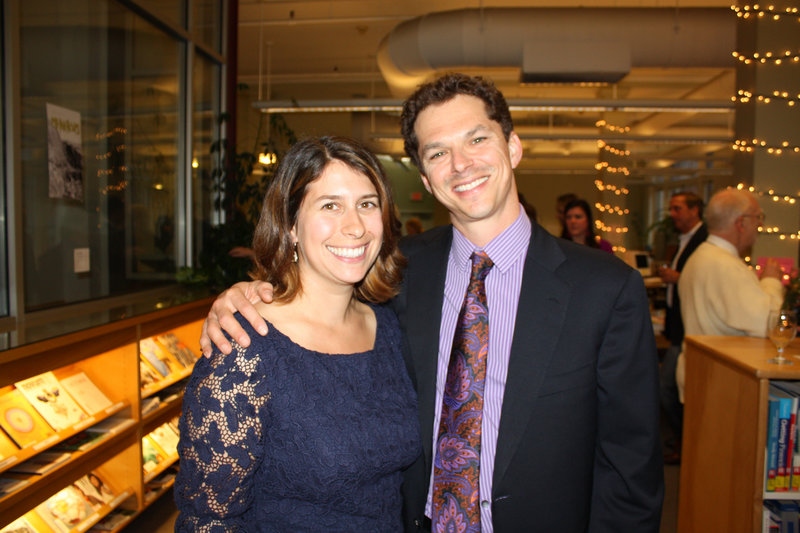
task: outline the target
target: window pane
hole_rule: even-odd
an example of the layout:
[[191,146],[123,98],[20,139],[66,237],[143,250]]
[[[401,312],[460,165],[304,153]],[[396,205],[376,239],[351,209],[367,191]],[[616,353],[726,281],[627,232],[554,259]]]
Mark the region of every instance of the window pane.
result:
[[218,53],[221,53],[221,24],[223,19],[221,11],[222,2],[218,0],[194,0],[192,3],[192,30],[193,37],[196,41],[202,43]]
[[[215,193],[212,183],[213,168],[218,167],[217,158],[218,152],[211,153],[212,144],[219,139],[219,97],[220,93],[219,80],[219,67],[198,53],[195,57],[193,68],[193,77],[192,100],[193,104],[192,123],[192,187],[193,241],[195,266],[208,264],[206,258],[199,258],[204,252],[204,241],[209,241],[207,234],[211,225],[218,223],[217,210],[214,204]],[[226,254],[228,250],[206,249],[205,254]]]
[[138,0],[139,4],[160,19],[170,23],[181,28],[186,28],[186,0]]
[[21,181],[23,191],[25,304],[27,311],[149,288],[174,280],[177,260],[175,239],[179,125],[178,112],[180,43],[113,1],[29,0],[21,3],[22,118]]

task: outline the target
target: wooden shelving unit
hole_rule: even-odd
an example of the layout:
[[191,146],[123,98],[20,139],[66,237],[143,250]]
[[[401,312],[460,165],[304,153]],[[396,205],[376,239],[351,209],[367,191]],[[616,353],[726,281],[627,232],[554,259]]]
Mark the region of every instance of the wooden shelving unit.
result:
[[[159,425],[180,414],[182,399],[180,394],[165,401],[153,411],[142,416],[141,401],[191,374],[190,368],[142,391],[139,376],[139,340],[170,331],[199,354],[198,342],[202,323],[213,300],[208,298],[47,340],[0,352],[0,393],[10,390],[15,382],[52,370],[58,378],[82,371],[112,400],[112,407],[55,434],[45,441],[20,450],[15,456],[0,461],[0,476],[8,469],[50,448],[84,429],[109,417],[126,418],[134,421],[129,426],[101,440],[86,450],[73,452],[70,459],[42,475],[31,476],[28,483],[13,492],[0,496],[0,528],[13,521],[83,475],[97,469],[101,471],[119,495],[113,503],[133,511],[132,518],[143,511],[154,499],[145,502],[145,477],[142,467],[142,437]],[[106,506],[90,518],[95,522],[112,510],[113,506]],[[79,529],[83,530],[89,525],[81,523]]]
[[719,531],[752,533],[761,531],[763,499],[800,499],[800,493],[765,493],[765,458],[769,385],[772,380],[800,380],[800,359],[791,356],[800,354],[800,342],[795,341],[786,350],[787,356],[794,360],[794,365],[780,366],[766,363],[767,359],[775,355],[775,349],[769,339],[741,337],[687,336],[686,341],[686,382],[683,438],[679,496],[678,533]]

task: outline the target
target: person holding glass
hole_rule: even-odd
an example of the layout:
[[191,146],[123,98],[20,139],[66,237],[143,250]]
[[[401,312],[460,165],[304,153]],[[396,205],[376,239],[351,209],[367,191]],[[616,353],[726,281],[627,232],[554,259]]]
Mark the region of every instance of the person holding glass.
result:
[[177,532],[214,531],[349,531],[394,532],[402,530],[401,472],[421,454],[416,398],[400,352],[401,334],[395,314],[380,304],[397,294],[405,261],[396,246],[401,233],[388,181],[376,157],[355,141],[334,136],[301,141],[288,150],[267,190],[253,242],[256,264],[253,278],[270,282],[274,288],[274,304],[258,303],[257,312],[270,324],[267,336],[258,335],[241,315],[235,315],[253,340],[247,349],[235,343],[230,355],[217,351],[197,362],[184,396],[179,449],[181,468],[176,480]]
[[[704,211],[709,235],[688,259],[682,271],[678,287],[681,309],[686,335],[732,335],[766,337],[769,312],[781,308],[784,293],[781,281],[782,273],[779,263],[773,259],[768,260],[762,270],[760,279],[740,258],[750,251],[758,236],[758,228],[763,225],[764,215],[755,196],[746,190],[725,189],[713,195]],[[681,354],[676,375],[681,396],[683,395],[683,363]]]

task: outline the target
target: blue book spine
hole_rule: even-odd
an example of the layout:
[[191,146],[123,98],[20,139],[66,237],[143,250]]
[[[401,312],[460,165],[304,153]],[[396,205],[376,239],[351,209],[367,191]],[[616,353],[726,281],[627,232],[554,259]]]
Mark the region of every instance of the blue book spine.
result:
[[779,400],[771,394],[769,399],[768,422],[767,451],[767,470],[766,491],[774,491],[776,486],[777,462],[777,446],[778,430],[779,408]]
[[776,491],[787,491],[789,487],[789,477],[791,470],[791,464],[787,465],[787,453],[789,442],[789,435],[792,399],[788,398],[782,397],[779,404],[777,450],[777,454]]

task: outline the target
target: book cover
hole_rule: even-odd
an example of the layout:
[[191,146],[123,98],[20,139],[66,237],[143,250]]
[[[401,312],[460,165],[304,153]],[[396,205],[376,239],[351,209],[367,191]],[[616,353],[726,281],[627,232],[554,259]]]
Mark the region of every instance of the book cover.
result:
[[140,339],[140,354],[163,378],[183,368],[170,354],[159,346],[153,338]]
[[779,400],[770,394],[768,401],[768,417],[767,426],[768,430],[767,441],[767,462],[766,469],[767,473],[766,486],[766,491],[775,491],[776,486],[777,464],[777,449],[778,431],[779,409]]
[[55,433],[51,427],[16,388],[0,397],[0,426],[15,442],[19,447],[24,448],[46,439]]
[[15,520],[15,521],[0,529],[0,533],[39,533],[37,529],[23,516]]
[[790,435],[789,444],[787,452],[787,469],[791,466],[791,471],[787,472],[787,477],[789,477],[789,485],[788,490],[795,491],[800,491],[800,425],[798,417],[800,406],[800,382],[775,380],[770,384],[792,395],[793,401],[790,423]]
[[56,532],[60,532],[67,533],[92,514],[93,510],[80,492],[74,487],[70,485],[55,494],[43,503],[36,507],[37,514]]
[[114,499],[115,495],[108,484],[100,475],[94,472],[90,472],[77,480],[73,484],[82,494],[86,500],[94,509],[98,509],[104,505],[108,504]]
[[23,462],[13,466],[7,470],[10,472],[41,475],[53,469],[62,463],[70,459],[71,453],[67,452],[53,451],[46,451],[38,454]]
[[20,450],[14,443],[4,432],[0,431],[0,460],[10,457],[16,454]]
[[175,434],[171,428],[165,423],[153,430],[149,435],[156,443],[169,457],[177,454],[177,448],[179,439],[177,434]]
[[166,333],[156,337],[157,341],[170,353],[171,353],[180,364],[186,368],[192,368],[198,357],[194,352],[173,333]]
[[67,428],[88,417],[70,395],[65,392],[53,373],[49,371],[16,383],[15,386],[30,403],[54,429],[59,430]]
[[80,406],[84,411],[90,414],[95,414],[113,405],[111,401],[84,372],[79,372],[71,376],[61,379],[60,381],[64,388]]
[[[788,490],[789,486],[787,475],[787,450],[789,443],[792,403],[793,395],[780,388],[771,385],[769,394],[770,400],[774,400],[778,402],[778,419],[776,453],[776,465],[775,486],[774,490],[777,492],[783,492]],[[788,465],[791,470],[791,461]]]
[[151,472],[157,468],[158,464],[164,461],[166,457],[165,453],[160,448],[149,436],[145,436],[142,440],[143,469],[146,474]]
[[152,369],[152,367],[143,360],[139,363],[140,371],[140,387],[144,388],[155,383],[160,380],[162,376]]

